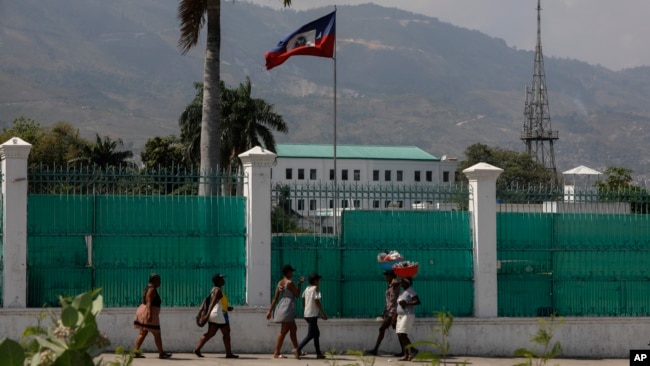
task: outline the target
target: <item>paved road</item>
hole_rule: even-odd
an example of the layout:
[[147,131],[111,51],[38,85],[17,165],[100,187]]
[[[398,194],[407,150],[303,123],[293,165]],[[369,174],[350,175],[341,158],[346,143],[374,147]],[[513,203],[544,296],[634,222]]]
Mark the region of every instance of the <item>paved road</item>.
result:
[[[265,366],[269,365],[302,366],[327,365],[331,366],[360,365],[358,366],[373,365],[370,359],[365,363],[361,360],[353,356],[341,355],[334,359],[318,360],[312,355],[305,356],[299,360],[293,358],[281,359],[275,359],[269,354],[241,354],[239,359],[226,359],[223,354],[204,354],[205,358],[199,358],[192,354],[188,353],[174,354],[169,360],[159,360],[157,353],[145,353],[146,358],[134,360],[133,365],[138,366],[168,365],[173,366],[199,366],[203,365],[218,366]],[[494,366],[512,366],[524,361],[523,359],[507,358],[483,358],[458,356],[448,359],[447,365]],[[628,366],[630,362],[626,359],[599,359],[595,360],[581,359],[556,359],[548,362],[548,365],[573,366]],[[412,362],[400,361],[395,357],[388,355],[383,355],[375,358],[374,366],[388,366],[429,365],[427,361],[418,361]],[[102,358],[106,361],[117,359],[113,354],[105,354]]]

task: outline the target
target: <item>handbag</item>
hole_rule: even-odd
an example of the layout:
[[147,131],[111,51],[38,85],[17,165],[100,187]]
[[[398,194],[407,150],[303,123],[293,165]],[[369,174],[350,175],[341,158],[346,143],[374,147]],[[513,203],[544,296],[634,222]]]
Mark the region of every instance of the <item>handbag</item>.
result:
[[196,316],[196,322],[197,326],[202,327],[206,325],[209,319],[209,312],[211,303],[212,295],[212,290],[205,298],[200,306],[199,310]]

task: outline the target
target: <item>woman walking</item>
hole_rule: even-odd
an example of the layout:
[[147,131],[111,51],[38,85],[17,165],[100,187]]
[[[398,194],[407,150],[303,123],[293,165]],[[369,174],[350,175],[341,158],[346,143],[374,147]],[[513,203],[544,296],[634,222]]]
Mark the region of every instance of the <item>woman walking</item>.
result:
[[412,329],[414,324],[415,316],[414,307],[421,303],[419,298],[412,286],[413,278],[401,278],[401,285],[404,291],[399,295],[398,299],[396,332],[403,352],[403,357],[398,360],[401,361],[406,361],[411,360],[417,355],[418,351],[414,346],[407,350],[407,347],[411,342],[408,336]]
[[149,331],[153,334],[155,344],[159,353],[159,359],[165,359],[170,358],[172,354],[164,352],[162,342],[159,316],[161,307],[161,299],[157,290],[161,283],[161,279],[159,275],[154,273],[150,275],[148,284],[143,293],[141,303],[137,309],[134,321],[134,328],[140,331],[135,343],[135,348],[134,350],[136,358],[144,358],[140,348]]
[[[297,333],[297,327],[295,322],[296,312],[295,300],[300,294],[300,288],[305,279],[301,277],[296,287],[292,279],[295,269],[291,265],[285,264],[282,268],[283,277],[278,283],[276,287],[275,294],[270,307],[266,315],[267,320],[273,319],[274,322],[281,323],[281,330],[277,337],[273,358],[287,358],[281,354],[281,348],[287,333],[289,334],[294,350],[298,348]],[[300,355],[295,352],[296,358]]]
[[208,329],[206,333],[202,335],[194,351],[195,355],[198,357],[204,357],[201,351],[206,342],[216,335],[217,331],[221,330],[223,337],[223,341],[226,355],[225,358],[236,358],[240,357],[232,353],[230,333],[230,326],[224,315],[224,311],[222,303],[223,293],[221,287],[225,285],[225,276],[219,273],[213,275],[212,280],[214,286],[211,292],[211,301],[208,313],[209,314]]

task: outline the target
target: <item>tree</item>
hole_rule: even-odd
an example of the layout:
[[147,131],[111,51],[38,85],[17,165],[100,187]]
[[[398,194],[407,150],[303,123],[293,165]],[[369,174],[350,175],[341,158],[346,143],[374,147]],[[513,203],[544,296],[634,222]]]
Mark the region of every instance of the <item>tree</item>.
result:
[[[220,118],[220,100],[219,96],[220,78],[220,46],[221,40],[220,27],[221,5],[220,0],[180,0],[178,11],[178,17],[180,21],[180,37],[178,45],[184,55],[198,43],[199,35],[202,28],[207,22],[207,36],[204,66],[204,86],[202,110],[200,148],[200,170],[204,173],[217,172],[219,168],[221,147]],[[216,195],[219,189],[217,181],[213,179],[209,179],[199,187],[199,195]],[[284,6],[291,6],[291,0],[283,0]]]
[[599,199],[602,201],[626,202],[630,204],[631,211],[634,213],[646,214],[650,212],[650,196],[645,188],[632,184],[632,170],[627,168],[619,167],[608,167],[603,173],[608,177],[603,181],[597,181],[594,185],[598,187]]
[[194,99],[186,107],[179,118],[180,136],[180,141],[183,146],[183,156],[186,162],[198,166],[200,159],[200,152],[199,148],[201,136],[202,107],[203,103],[203,83],[194,83],[194,85],[196,92]]
[[81,156],[83,146],[87,145],[88,141],[79,136],[79,130],[75,128],[68,122],[58,122],[49,128],[42,126],[36,121],[23,117],[19,117],[14,120],[11,128],[4,128],[0,136],[0,140],[3,142],[13,137],[18,137],[32,145],[28,161],[30,167],[36,166],[41,164],[52,167],[56,165],[62,166],[67,164],[70,161]]
[[228,167],[229,171],[237,170],[240,166],[238,155],[256,146],[261,146],[276,153],[276,145],[273,130],[284,133],[288,133],[288,127],[281,116],[273,111],[273,106],[260,99],[252,99],[251,94],[252,85],[248,76],[244,84],[240,84],[237,89],[227,89],[222,83],[222,90],[224,94],[222,101],[222,117],[223,129],[221,142],[223,158],[222,166]]
[[531,156],[526,153],[507,150],[496,147],[491,147],[478,143],[468,147],[465,151],[466,159],[458,165],[457,172],[459,176],[464,177],[463,170],[480,162],[486,163],[503,169],[504,171],[497,180],[497,189],[512,187],[542,186],[547,187],[552,186],[554,181],[553,172],[540,163],[536,162]]
[[[238,155],[256,146],[261,146],[271,151],[276,152],[276,145],[273,130],[285,133],[288,131],[288,127],[280,115],[274,112],[273,106],[260,99],[251,98],[252,85],[249,78],[236,89],[227,88],[224,83],[220,81],[221,115],[221,135],[220,139],[221,153],[220,165],[231,172],[241,167]],[[201,134],[201,109],[203,88],[201,83],[195,83],[196,93],[195,98],[185,109],[179,119],[179,123],[181,131],[181,141],[184,146],[184,155],[193,162],[198,156],[198,147]]]
[[619,167],[608,167],[604,173],[607,177],[604,182],[598,181],[594,184],[601,189],[613,190],[616,189],[622,189],[630,187],[632,180],[632,170],[627,168]]
[[132,158],[133,154],[130,150],[120,151],[117,150],[118,146],[124,145],[122,139],[113,140],[106,135],[103,139],[96,133],[96,142],[85,145],[82,150],[82,156],[76,160],[86,161],[90,164],[97,165],[103,168],[118,167],[129,164],[125,159]]
[[172,135],[165,137],[156,137],[148,139],[141,155],[141,159],[144,165],[147,169],[159,171],[164,170],[171,172],[175,170],[190,168],[185,162],[183,151],[183,147],[179,138]]

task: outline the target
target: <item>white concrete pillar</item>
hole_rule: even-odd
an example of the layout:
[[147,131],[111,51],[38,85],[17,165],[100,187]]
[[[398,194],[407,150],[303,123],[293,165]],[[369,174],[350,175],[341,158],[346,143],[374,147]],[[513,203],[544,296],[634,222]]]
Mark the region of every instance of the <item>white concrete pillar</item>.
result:
[[496,203],[496,180],[504,170],[485,163],[479,163],[462,171],[469,179],[470,191],[469,209],[471,214],[473,244],[474,274],[474,316],[480,318],[498,317],[497,268]]
[[15,136],[0,146],[1,167],[4,176],[2,180],[3,210],[3,269],[3,308],[25,308],[27,304],[27,193],[27,161],[32,145],[16,137]]
[[247,260],[247,276],[246,280],[247,296],[247,304],[251,306],[269,306],[271,298],[271,213],[271,168],[275,161],[276,154],[259,146],[239,155],[242,162],[247,183],[244,187],[244,195],[246,199],[246,210],[247,244],[246,248]]

